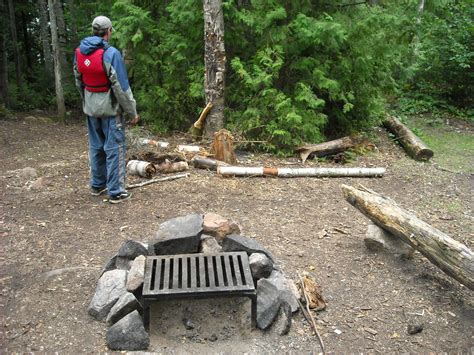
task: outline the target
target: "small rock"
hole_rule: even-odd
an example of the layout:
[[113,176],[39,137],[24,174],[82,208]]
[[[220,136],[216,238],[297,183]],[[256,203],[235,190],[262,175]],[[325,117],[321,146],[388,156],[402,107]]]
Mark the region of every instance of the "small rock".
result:
[[292,312],[296,312],[299,308],[298,299],[300,296],[296,287],[292,281],[287,279],[281,272],[274,270],[271,274],[266,280],[273,284],[278,291],[279,291],[280,299],[285,301],[291,306]]
[[98,281],[95,293],[88,308],[88,313],[96,319],[98,320],[102,320],[106,318],[110,310],[120,297],[126,293],[126,286],[127,271],[121,270],[112,270],[104,273]]
[[260,279],[257,283],[257,327],[263,330],[268,328],[272,323],[276,317],[277,317],[281,302],[280,299],[280,294],[278,290],[275,285],[270,282],[266,279]]
[[411,324],[407,326],[407,333],[411,335],[413,335],[422,332],[423,328],[424,328],[423,324],[417,324],[413,325]]
[[126,286],[127,290],[128,291],[132,292],[139,288],[143,283],[144,279],[145,265],[146,257],[143,255],[139,255],[141,256],[136,257],[134,261],[128,274]]
[[240,234],[240,227],[235,222],[231,222],[219,215],[214,213],[208,213],[204,215],[203,224],[203,233],[211,235],[221,241],[226,236],[230,234]]
[[141,243],[131,240],[126,240],[122,245],[119,250],[117,254],[119,257],[123,257],[132,260],[141,255],[148,255],[148,251],[147,250]]
[[252,253],[249,258],[249,263],[253,278],[257,279],[269,277],[272,272],[273,268],[273,262],[265,255],[261,253]]
[[40,190],[45,188],[46,187],[51,185],[51,179],[47,177],[44,176],[37,179],[31,183],[30,188],[34,190]]
[[195,328],[194,324],[191,319],[183,319],[183,323],[185,327],[187,330],[191,330]]
[[189,215],[175,218],[167,221],[161,224],[153,239],[149,243],[148,250],[150,255],[171,255],[178,254],[197,253],[199,249],[201,235],[202,231],[203,217],[199,214],[191,214]]
[[18,176],[25,179],[33,179],[37,177],[38,175],[37,170],[31,167],[26,167],[18,171]]
[[123,295],[120,298],[111,309],[108,316],[106,321],[110,325],[114,324],[128,314],[134,311],[139,309],[141,307],[138,301],[132,293],[128,292]]
[[342,334],[342,331],[338,329],[334,329],[334,333],[338,335]]
[[401,255],[407,258],[413,258],[414,249],[412,247],[383,229],[372,223],[371,222],[368,226],[365,239],[364,240],[367,249],[371,251],[384,251],[393,254]]
[[209,339],[211,342],[214,342],[218,340],[218,338],[216,334],[212,334]]
[[220,253],[222,251],[222,247],[219,244],[215,238],[209,235],[203,234],[201,237],[200,251],[201,253],[210,254]]
[[241,251],[246,251],[249,255],[253,253],[262,253],[264,254],[273,261],[273,258],[269,252],[255,240],[242,236],[235,234],[233,234],[228,236],[223,240],[222,245],[224,252]]
[[150,341],[149,336],[144,327],[139,313],[135,310],[127,315],[109,328],[106,335],[107,346],[112,350],[126,350],[130,351],[135,350],[145,350],[148,348]]

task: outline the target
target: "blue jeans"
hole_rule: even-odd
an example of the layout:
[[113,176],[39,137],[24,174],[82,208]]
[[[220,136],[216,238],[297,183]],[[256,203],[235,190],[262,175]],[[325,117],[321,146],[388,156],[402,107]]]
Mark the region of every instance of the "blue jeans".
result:
[[98,118],[88,116],[87,120],[89,143],[89,157],[91,176],[90,185],[96,188],[107,187],[109,196],[113,197],[117,196],[126,191],[125,186],[126,170],[125,157],[126,147],[123,116]]

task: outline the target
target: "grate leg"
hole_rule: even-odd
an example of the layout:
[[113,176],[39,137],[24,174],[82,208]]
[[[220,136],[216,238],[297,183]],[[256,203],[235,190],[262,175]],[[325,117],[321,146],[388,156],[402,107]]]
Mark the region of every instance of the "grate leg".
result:
[[255,329],[257,326],[257,299],[256,295],[253,295],[249,298],[251,298],[251,325],[252,329]]
[[143,323],[146,331],[149,331],[150,316],[151,308],[150,310],[150,305],[147,301],[143,300],[143,316],[142,314],[143,319]]

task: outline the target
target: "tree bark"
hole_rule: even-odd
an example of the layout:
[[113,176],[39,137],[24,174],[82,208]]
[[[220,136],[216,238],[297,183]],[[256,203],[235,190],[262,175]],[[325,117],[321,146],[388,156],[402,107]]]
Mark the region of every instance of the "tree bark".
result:
[[18,88],[22,87],[21,68],[21,64],[19,50],[19,45],[17,36],[17,32],[15,14],[15,9],[12,0],[8,0],[9,13],[10,17],[10,28],[12,40],[13,48],[13,52],[15,64],[16,83]]
[[224,94],[225,86],[225,72],[226,58],[224,42],[224,23],[221,0],[203,0],[204,15],[205,67],[205,88],[206,104],[212,103],[213,107],[207,117],[204,129],[205,136],[209,138],[213,138],[213,134],[224,127],[224,110],[225,98]]
[[[1,28],[0,29],[0,98],[2,103],[7,107],[9,107],[8,90],[8,66],[6,44],[7,37],[7,33],[8,26],[6,26],[3,17],[0,21]],[[5,13],[4,1],[0,0],[0,13]]]
[[65,79],[71,77],[72,71],[68,63],[66,54],[65,49],[67,44],[66,31],[66,27],[64,19],[64,14],[61,1],[59,0],[54,0],[53,2],[54,4],[56,17],[57,29],[58,33],[59,51],[60,59],[62,74],[62,78]]
[[62,82],[61,62],[60,57],[60,50],[56,18],[55,9],[56,8],[54,3],[59,0],[48,0],[49,13],[50,17],[51,27],[51,33],[54,64],[55,85],[56,91],[56,98],[57,102],[58,116],[61,121],[65,121],[65,106],[63,89]]
[[32,54],[31,49],[30,39],[28,33],[28,18],[24,11],[21,11],[21,26],[23,35],[24,51],[27,67],[27,78],[29,82],[32,78],[33,67],[32,65],[33,61],[31,57]]
[[356,188],[346,185],[342,185],[341,187],[345,197],[348,202],[357,208],[377,225],[398,237],[421,253],[430,261],[451,277],[462,283],[471,290],[474,290],[474,253],[466,246],[426,223],[400,207],[393,201],[375,192],[362,187]]
[[48,9],[47,5],[46,0],[39,0],[38,3],[39,14],[40,30],[40,35],[42,46],[43,55],[44,63],[44,67],[48,77],[53,77],[53,61],[50,44],[51,42],[50,34],[48,24]]
[[409,155],[416,160],[427,161],[433,156],[433,151],[423,143],[423,141],[413,133],[410,129],[400,122],[397,118],[393,117],[389,117],[384,123],[385,127],[396,136],[396,138],[401,144]]
[[342,138],[318,144],[307,144],[296,148],[296,151],[299,152],[301,160],[304,163],[308,157],[312,154],[318,157],[324,156],[337,153],[344,151],[353,147],[357,144],[358,140],[354,138],[346,136]]

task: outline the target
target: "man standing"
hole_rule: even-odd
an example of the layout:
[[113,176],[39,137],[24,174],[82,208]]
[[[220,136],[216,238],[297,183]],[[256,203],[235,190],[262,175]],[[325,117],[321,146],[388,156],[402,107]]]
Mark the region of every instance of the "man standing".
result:
[[111,20],[104,16],[98,16],[92,22],[93,36],[84,38],[75,52],[74,59],[74,72],[76,85],[81,95],[83,106],[83,110],[87,117],[89,144],[89,157],[91,173],[90,187],[92,196],[98,196],[108,191],[110,203],[119,203],[130,198],[131,194],[126,191],[125,186],[126,169],[125,162],[125,137],[124,114],[133,118],[130,124],[135,125],[139,120],[136,109],[136,103],[130,87],[124,62],[119,51],[108,44],[113,30]]

